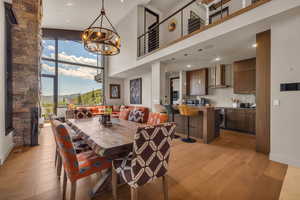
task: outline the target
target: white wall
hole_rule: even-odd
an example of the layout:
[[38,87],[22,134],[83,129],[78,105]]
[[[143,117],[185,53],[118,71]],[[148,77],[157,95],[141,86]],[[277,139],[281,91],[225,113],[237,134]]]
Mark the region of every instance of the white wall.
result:
[[112,74],[117,73],[123,71],[127,68],[127,69],[135,65],[137,57],[137,50],[138,20],[138,7],[132,9],[130,13],[116,26],[116,28],[118,32],[121,37],[121,51],[118,55],[110,57],[109,62],[109,74]]
[[[179,13],[164,23],[160,28],[160,37],[161,39],[159,44],[163,46],[168,44],[181,37],[181,13]],[[194,3],[184,9],[183,14],[183,35],[187,35],[188,33],[188,20],[190,17],[190,11],[194,12],[205,21],[206,19],[206,10],[203,5],[199,6],[198,4]],[[173,8],[171,8],[169,12],[165,13],[162,17],[162,19],[164,19],[168,17],[178,10],[182,8],[182,7],[190,2],[189,0],[185,0],[176,5],[175,4]],[[174,20],[177,22],[177,26],[175,30],[173,32],[169,32],[168,28],[169,24],[169,23]]]
[[133,105],[131,104],[130,103],[130,88],[129,83],[130,85],[130,80],[138,78],[142,78],[142,104],[140,105],[135,105],[138,106],[144,106],[150,108],[151,108],[152,104],[152,79],[152,73],[150,72],[146,73],[144,73],[144,74],[131,77],[128,78],[124,80],[124,104],[127,105]]
[[275,161],[281,162],[300,167],[300,133],[299,125],[300,123],[300,91],[292,92],[280,92],[280,83],[300,82],[300,39],[299,35],[300,31],[300,12],[299,9],[294,11],[293,16],[283,16],[277,19],[271,26],[271,97],[272,101],[276,100],[280,100],[280,106],[271,106],[271,149],[270,158]]
[[5,136],[5,118],[4,95],[5,91],[4,84],[5,79],[4,76],[4,65],[5,47],[4,49],[5,41],[5,18],[4,1],[0,0],[0,166],[6,158],[10,151],[13,147],[12,135]]

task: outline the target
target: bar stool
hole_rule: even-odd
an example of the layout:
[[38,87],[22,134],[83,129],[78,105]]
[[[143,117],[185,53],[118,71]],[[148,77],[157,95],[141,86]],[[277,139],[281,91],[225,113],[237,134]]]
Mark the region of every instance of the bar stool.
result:
[[[166,104],[168,105],[164,105],[165,108],[168,115],[170,116],[170,115],[172,116],[171,120],[168,121],[172,122],[175,122],[175,114],[177,114],[180,112],[176,110],[175,110],[171,104]],[[180,136],[176,134],[174,136],[175,139],[180,138]]]
[[194,139],[190,138],[190,117],[192,117],[198,115],[199,111],[197,109],[190,107],[186,105],[182,105],[178,106],[180,114],[181,115],[186,117],[188,122],[188,129],[187,138],[182,138],[182,141],[188,143],[194,143],[197,141]]

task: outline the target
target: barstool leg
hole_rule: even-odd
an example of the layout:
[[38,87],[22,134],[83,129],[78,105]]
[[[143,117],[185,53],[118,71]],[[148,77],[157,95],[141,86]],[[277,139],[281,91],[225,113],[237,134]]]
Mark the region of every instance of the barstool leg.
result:
[[187,138],[183,138],[182,141],[188,143],[194,143],[197,141],[194,139],[190,138],[190,117],[189,116],[187,117],[188,125]]
[[[175,115],[176,114],[172,113],[172,122],[175,122]],[[174,136],[175,139],[177,139],[181,137],[175,133]]]

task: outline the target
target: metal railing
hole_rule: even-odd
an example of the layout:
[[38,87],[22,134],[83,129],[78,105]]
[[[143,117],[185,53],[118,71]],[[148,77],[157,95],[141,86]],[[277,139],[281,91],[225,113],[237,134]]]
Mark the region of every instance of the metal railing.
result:
[[[197,0],[193,0],[187,4],[174,12],[169,16],[164,19],[155,25],[151,25],[145,33],[141,35],[137,38],[138,48],[138,57],[144,56],[162,47],[167,46],[180,39],[210,24],[216,23],[226,17],[230,16],[234,14],[242,9],[265,0],[228,0],[212,1],[209,5],[201,3]],[[145,22],[146,25],[146,19]]]

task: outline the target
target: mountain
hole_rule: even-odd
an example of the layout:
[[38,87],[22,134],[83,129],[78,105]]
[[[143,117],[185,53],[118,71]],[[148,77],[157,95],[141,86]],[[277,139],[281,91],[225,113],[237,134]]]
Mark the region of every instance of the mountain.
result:
[[[102,92],[101,88],[97,90],[95,90],[81,94],[77,94],[63,95],[58,96],[58,103],[59,105],[72,104],[89,105],[100,104],[102,100],[101,96]],[[53,96],[43,96],[42,94],[41,99],[41,103],[44,104],[53,104],[54,98],[53,100]]]

